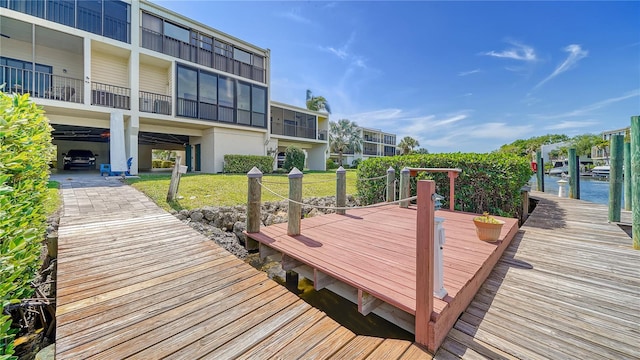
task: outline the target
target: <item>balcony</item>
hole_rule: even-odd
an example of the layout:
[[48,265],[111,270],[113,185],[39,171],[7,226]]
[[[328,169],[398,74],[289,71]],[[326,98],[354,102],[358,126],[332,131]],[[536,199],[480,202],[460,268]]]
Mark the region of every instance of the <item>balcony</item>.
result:
[[83,80],[60,76],[42,72],[0,65],[0,84],[4,83],[6,92],[22,94],[29,93],[31,97],[70,102],[77,103],[83,103]]
[[364,149],[363,154],[366,155],[373,156],[377,156],[378,154],[376,150],[368,149]]
[[[276,124],[272,123],[271,134],[276,135],[281,135],[293,137],[297,137],[311,139],[316,139],[316,131],[315,127],[307,127],[299,126],[291,124]],[[321,131],[322,136],[326,136],[326,130],[323,134]],[[320,136],[317,137],[320,138]]]
[[328,138],[328,134],[327,130],[319,130],[318,133],[318,140],[327,140]]
[[378,137],[367,135],[365,133],[363,141],[379,143],[379,137]]
[[171,97],[169,96],[143,91],[139,91],[139,110],[143,112],[161,114],[167,115],[171,115],[172,110],[171,103]]
[[128,88],[112,85],[93,82],[91,83],[92,93],[91,104],[94,105],[122,109],[130,109],[130,89]]
[[236,75],[249,79],[265,83],[265,70],[259,67],[242,62],[237,60],[214,52],[208,49],[202,48],[170,37],[146,28],[141,27],[141,47],[163,53],[178,58]]

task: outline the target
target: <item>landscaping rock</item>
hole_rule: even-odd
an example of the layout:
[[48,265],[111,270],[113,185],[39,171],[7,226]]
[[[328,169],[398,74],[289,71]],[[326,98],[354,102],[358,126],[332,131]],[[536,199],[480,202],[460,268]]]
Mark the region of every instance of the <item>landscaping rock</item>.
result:
[[191,220],[196,222],[200,222],[204,217],[204,215],[199,211],[195,211],[190,214],[190,216]]
[[246,230],[246,222],[244,221],[238,221],[234,224],[233,228],[233,232],[238,238],[241,244],[246,244],[246,235],[242,232]]

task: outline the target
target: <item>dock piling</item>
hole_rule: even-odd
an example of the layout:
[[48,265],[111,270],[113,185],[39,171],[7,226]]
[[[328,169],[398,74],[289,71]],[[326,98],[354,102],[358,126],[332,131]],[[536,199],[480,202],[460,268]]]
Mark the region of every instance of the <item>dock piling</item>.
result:
[[[400,173],[400,200],[409,198],[410,194],[410,170],[408,167],[404,167]],[[400,207],[407,208],[409,204],[409,200],[405,200],[400,202]]]
[[640,251],[640,170],[640,116],[633,116],[631,119],[631,161],[632,213],[632,232],[633,248]]
[[632,210],[632,186],[631,163],[631,146],[630,142],[626,141],[624,143],[624,164],[623,168],[624,194],[624,210]]
[[569,198],[575,199],[579,199],[578,185],[579,179],[579,171],[577,163],[577,157],[575,148],[568,148],[568,164],[569,186]]
[[394,168],[390,166],[387,170],[386,196],[386,200],[387,202],[391,202],[395,201],[395,172]]
[[288,221],[287,234],[291,236],[298,235],[300,234],[301,215],[302,207],[300,203],[302,202],[302,183],[303,173],[298,169],[295,166],[290,172],[288,176],[289,180],[289,194],[288,217]]
[[623,149],[624,135],[611,135],[610,146],[610,159],[609,200],[609,205],[608,218],[609,222],[619,222],[621,215],[622,182]]
[[[336,171],[336,203],[337,207],[345,207],[346,203],[346,171],[341,165]],[[347,212],[343,209],[339,209],[335,211],[338,214],[343,215]]]
[[[256,167],[254,167],[247,173],[248,181],[247,219],[246,228],[247,233],[257,233],[260,231],[261,219],[261,184],[263,173]],[[258,249],[258,242],[246,236],[245,248],[248,250],[254,250]]]
[[536,176],[537,174],[536,180],[537,178],[537,191],[545,192],[544,191],[544,166],[541,149],[536,152],[536,159],[537,169]]

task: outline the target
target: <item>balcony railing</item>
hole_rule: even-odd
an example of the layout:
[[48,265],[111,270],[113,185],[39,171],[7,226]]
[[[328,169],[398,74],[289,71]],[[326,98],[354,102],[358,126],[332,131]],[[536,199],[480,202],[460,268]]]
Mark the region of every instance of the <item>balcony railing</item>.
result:
[[28,93],[33,97],[79,103],[83,103],[83,88],[84,84],[82,80],[35,71],[7,66],[2,65],[0,68],[0,84],[5,84],[4,91],[21,94]]
[[380,142],[378,137],[376,137],[365,135],[364,137],[364,141],[373,142],[379,143]]
[[91,104],[93,105],[124,109],[130,109],[130,90],[129,88],[106,84],[91,82],[92,93]]
[[171,115],[172,111],[171,102],[171,97],[169,96],[153,93],[144,91],[140,91],[139,94],[139,110],[142,112],[154,113],[159,114]]
[[328,140],[327,131],[328,130],[319,130],[318,133],[318,140]]
[[377,156],[378,154],[376,150],[365,149],[363,152],[364,155],[368,155]]
[[141,27],[141,46],[145,48],[205,66],[264,83],[265,81],[265,70],[259,67],[242,62],[237,60],[214,52],[167,36],[149,29]]
[[305,127],[289,124],[273,124],[272,122],[271,134],[305,138],[312,139],[316,139],[316,129],[312,127]]

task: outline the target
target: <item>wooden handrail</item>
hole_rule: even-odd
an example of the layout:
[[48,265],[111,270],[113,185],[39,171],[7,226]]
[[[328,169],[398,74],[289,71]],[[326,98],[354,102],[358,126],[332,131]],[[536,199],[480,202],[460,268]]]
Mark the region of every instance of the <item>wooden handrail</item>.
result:
[[441,172],[447,172],[449,177],[450,185],[450,210],[454,212],[455,196],[455,180],[462,171],[462,169],[456,168],[409,168],[410,174],[411,177],[415,177],[420,172],[436,173]]

